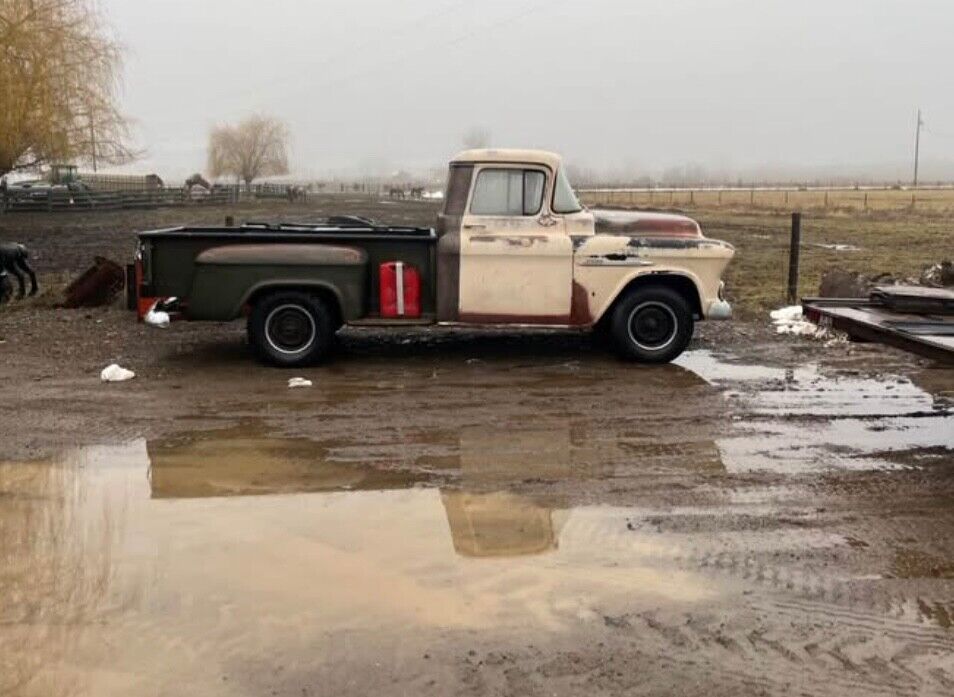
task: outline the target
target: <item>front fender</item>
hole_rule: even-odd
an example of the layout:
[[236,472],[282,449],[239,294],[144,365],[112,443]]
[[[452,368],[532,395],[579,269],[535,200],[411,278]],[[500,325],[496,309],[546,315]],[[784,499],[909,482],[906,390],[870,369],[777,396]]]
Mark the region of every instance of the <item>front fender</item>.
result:
[[607,312],[626,289],[638,279],[646,279],[672,277],[677,277],[686,279],[691,283],[696,295],[695,302],[692,303],[693,307],[702,314],[705,304],[701,287],[701,283],[697,275],[687,270],[677,270],[673,269],[663,270],[649,268],[634,271],[622,277],[614,287],[611,293],[605,300],[597,317],[601,318]]

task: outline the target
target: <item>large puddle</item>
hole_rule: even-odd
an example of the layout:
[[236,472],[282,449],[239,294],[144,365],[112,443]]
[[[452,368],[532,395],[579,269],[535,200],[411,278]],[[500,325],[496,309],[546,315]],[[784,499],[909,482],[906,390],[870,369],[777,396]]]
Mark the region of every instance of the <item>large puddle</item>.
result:
[[84,449],[56,461],[0,465],[0,556],[4,561],[0,605],[0,688],[25,695],[165,694],[176,685],[190,685],[189,694],[230,694],[220,680],[245,662],[280,653],[293,662],[326,653],[336,638],[364,632],[398,637],[405,633],[523,629],[563,632],[582,622],[602,622],[604,613],[668,603],[696,603],[720,594],[717,582],[671,566],[672,549],[629,529],[629,510],[602,506],[571,508],[502,491],[481,493],[427,486],[417,477],[326,461],[326,449],[304,440],[249,437],[223,431],[168,443],[134,443]]
[[[0,464],[0,695],[235,694],[228,676],[270,656],[293,664],[332,660],[346,642],[369,636],[378,641],[486,630],[564,632],[626,612],[715,602],[732,592],[721,576],[685,565],[686,545],[651,530],[646,521],[658,511],[633,506],[570,505],[562,494],[533,496],[514,493],[516,483],[636,477],[674,469],[715,478],[752,470],[798,475],[820,470],[919,467],[918,450],[949,454],[954,447],[954,421],[947,401],[903,378],[827,374],[813,364],[790,370],[735,365],[701,351],[687,354],[659,385],[647,380],[647,400],[632,409],[684,409],[665,394],[683,389],[708,399],[724,424],[681,437],[678,432],[647,431],[642,423],[552,413],[506,429],[477,425],[404,433],[397,439],[369,433],[319,440],[277,436],[256,420],[173,438],[80,449],[49,461]],[[843,539],[810,530],[784,540],[727,535],[719,545],[822,546],[844,545]],[[753,503],[727,498],[725,506]]]

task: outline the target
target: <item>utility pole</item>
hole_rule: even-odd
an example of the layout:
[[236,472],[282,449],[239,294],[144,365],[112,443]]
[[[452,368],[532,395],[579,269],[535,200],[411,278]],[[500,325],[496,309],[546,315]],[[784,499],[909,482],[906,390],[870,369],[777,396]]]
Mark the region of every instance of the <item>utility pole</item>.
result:
[[918,107],[917,114],[916,136],[915,147],[914,172],[913,185],[916,189],[918,186],[919,150],[920,136],[921,129],[924,123],[921,114],[921,109]]
[[93,172],[97,172],[97,148],[95,128],[95,116],[92,101],[88,102],[88,114],[91,144],[91,156]]

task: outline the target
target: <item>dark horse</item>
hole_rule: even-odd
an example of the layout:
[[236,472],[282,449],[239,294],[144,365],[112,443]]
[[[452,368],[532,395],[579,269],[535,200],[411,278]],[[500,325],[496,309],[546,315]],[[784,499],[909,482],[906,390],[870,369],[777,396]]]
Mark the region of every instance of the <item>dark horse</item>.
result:
[[[17,279],[19,290],[18,297],[22,298],[26,295],[25,275],[29,276],[31,284],[30,295],[35,295],[38,289],[36,275],[28,263],[29,253],[24,245],[16,243],[0,243],[0,279],[4,279],[9,274]],[[0,280],[0,299],[2,299],[2,290],[3,280]]]

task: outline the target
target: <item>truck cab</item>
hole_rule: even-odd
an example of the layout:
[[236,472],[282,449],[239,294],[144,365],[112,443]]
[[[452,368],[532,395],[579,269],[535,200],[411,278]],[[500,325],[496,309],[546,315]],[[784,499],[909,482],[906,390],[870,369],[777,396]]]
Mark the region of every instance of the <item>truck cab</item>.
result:
[[612,305],[627,291],[650,282],[682,294],[696,319],[727,318],[731,311],[721,296],[721,275],[735,251],[728,244],[705,238],[696,222],[682,216],[640,212],[587,210],[577,199],[558,154],[532,150],[473,150],[460,153],[451,162],[444,210],[438,219],[439,256],[447,281],[438,299],[439,320],[481,324],[496,323],[590,327],[602,320]]
[[[326,356],[334,333],[342,326],[366,324],[529,325],[597,330],[609,334],[624,358],[665,363],[681,353],[691,340],[695,320],[730,318],[731,309],[723,296],[722,273],[735,252],[730,244],[706,238],[696,222],[684,216],[636,211],[588,210],[578,201],[558,154],[535,150],[480,149],[461,152],[450,161],[443,208],[435,229],[382,226],[362,219],[334,219],[314,225],[246,225],[239,228],[181,228],[140,234],[140,307],[175,294],[186,319],[226,321],[247,315],[250,342],[260,357],[275,365],[301,365]],[[405,307],[416,308],[412,317],[404,314]]]

